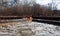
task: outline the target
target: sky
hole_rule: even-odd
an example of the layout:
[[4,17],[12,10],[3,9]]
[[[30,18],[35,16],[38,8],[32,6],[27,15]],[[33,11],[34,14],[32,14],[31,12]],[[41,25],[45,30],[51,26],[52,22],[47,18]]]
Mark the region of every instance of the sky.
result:
[[[38,4],[48,6],[48,3],[52,3],[52,1],[52,0],[36,0],[36,4],[37,2]],[[60,11],[60,0],[53,0],[54,4],[55,3],[56,6],[57,4],[57,9],[59,9]],[[27,0],[30,1],[32,0]],[[23,0],[19,0],[21,1]],[[10,0],[10,1],[11,1],[12,0]]]
[[[52,1],[52,0],[36,0],[36,4],[37,2],[38,4],[47,6],[48,3],[52,3]],[[57,9],[60,10],[60,0],[53,0],[54,4],[55,3],[56,6],[57,4]]]

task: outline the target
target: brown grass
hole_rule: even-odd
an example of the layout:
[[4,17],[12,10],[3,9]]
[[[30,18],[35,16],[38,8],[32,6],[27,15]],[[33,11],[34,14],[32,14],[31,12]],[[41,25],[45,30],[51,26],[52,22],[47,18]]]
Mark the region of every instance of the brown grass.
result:
[[4,26],[13,25],[17,24],[19,22],[3,22],[5,23],[0,23],[0,26]]

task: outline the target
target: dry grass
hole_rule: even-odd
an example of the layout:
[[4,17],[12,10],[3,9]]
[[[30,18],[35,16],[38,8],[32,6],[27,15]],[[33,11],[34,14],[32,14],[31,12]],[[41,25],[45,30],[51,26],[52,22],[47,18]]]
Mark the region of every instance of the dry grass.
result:
[[0,26],[4,26],[13,25],[17,24],[19,22],[3,22],[5,23],[0,23]]

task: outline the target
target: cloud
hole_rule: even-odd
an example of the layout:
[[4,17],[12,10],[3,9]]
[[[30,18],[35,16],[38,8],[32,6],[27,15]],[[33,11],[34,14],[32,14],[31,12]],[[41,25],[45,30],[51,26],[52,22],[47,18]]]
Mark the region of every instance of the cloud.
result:
[[37,3],[41,5],[45,5],[52,2],[52,0],[36,0],[36,4]]
[[60,4],[58,4],[57,8],[59,11],[60,7]]
[[[52,0],[36,0],[36,4],[37,2],[38,4],[47,6],[48,3],[52,3],[52,1]],[[56,4],[54,5],[58,5],[57,8],[58,9],[60,9],[60,0],[53,0],[53,2]]]

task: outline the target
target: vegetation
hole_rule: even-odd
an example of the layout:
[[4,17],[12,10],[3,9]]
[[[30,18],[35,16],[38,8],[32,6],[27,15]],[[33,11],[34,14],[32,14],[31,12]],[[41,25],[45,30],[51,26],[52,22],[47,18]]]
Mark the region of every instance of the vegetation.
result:
[[25,1],[24,5],[20,4],[18,4],[12,7],[8,7],[0,6],[0,16],[27,16],[25,15],[29,16],[33,15],[31,16],[60,16],[60,10],[55,10],[57,9],[53,10],[52,9],[51,4],[47,7],[41,5],[34,2],[34,5],[33,3],[31,4],[29,3],[28,5],[27,2]]

